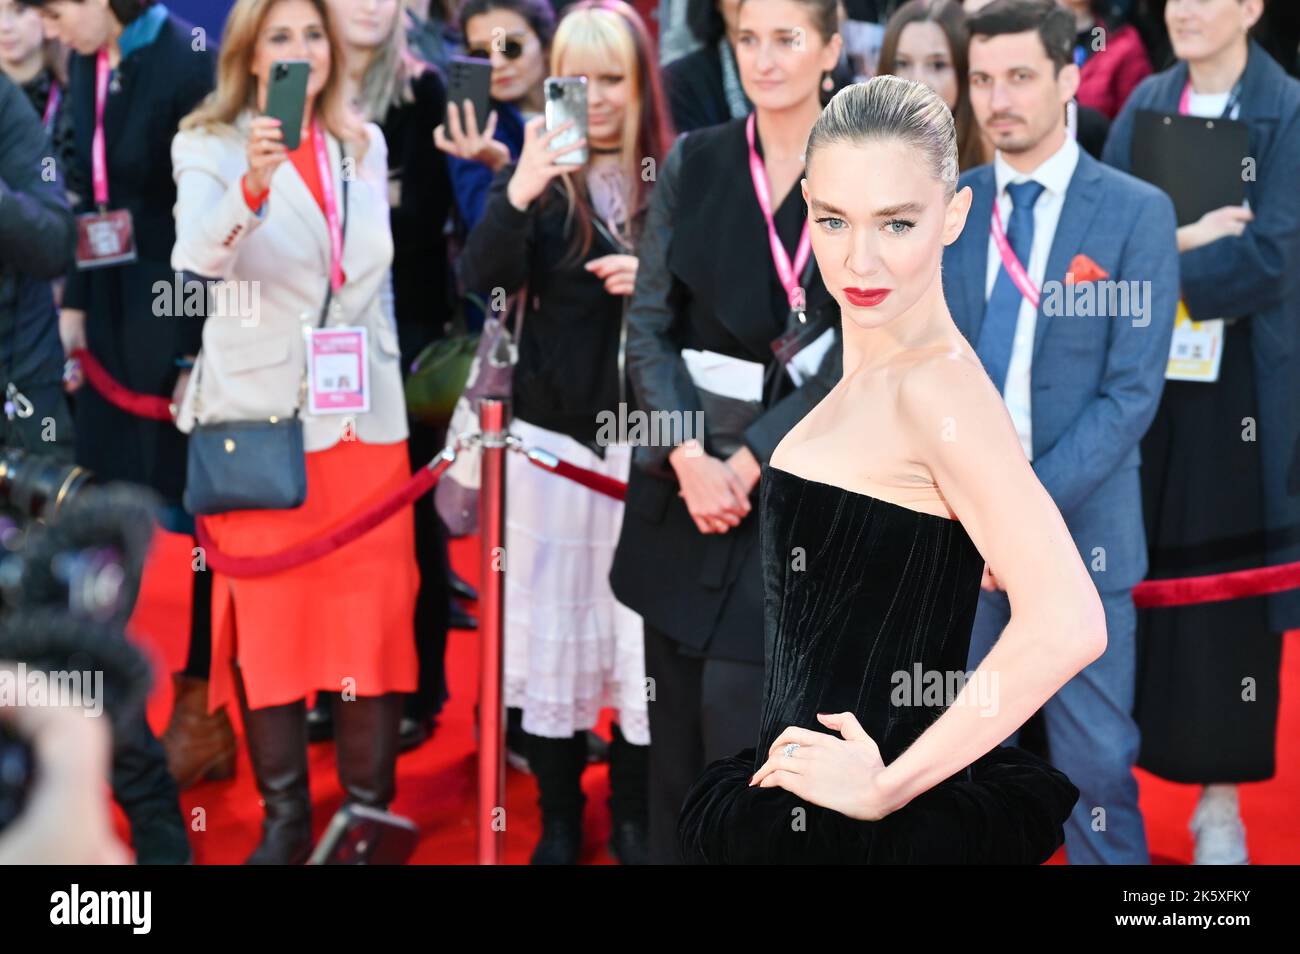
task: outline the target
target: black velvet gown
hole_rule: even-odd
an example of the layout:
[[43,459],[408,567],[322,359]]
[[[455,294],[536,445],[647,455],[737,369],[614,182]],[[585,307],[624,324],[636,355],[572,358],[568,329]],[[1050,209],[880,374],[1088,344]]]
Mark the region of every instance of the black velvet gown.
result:
[[815,714],[852,711],[889,764],[944,711],[944,693],[912,694],[918,673],[938,673],[951,686],[951,674],[964,673],[984,561],[960,522],[804,478],[768,465],[761,480],[760,539],[765,595],[765,691],[758,746],[712,763],[688,791],[678,826],[686,862],[731,864],[868,863],[1040,864],[1063,843],[1063,826],[1080,792],[1062,772],[1020,748],[1000,746],[879,821],[861,821],[810,803],[781,788],[749,787],[749,778],[765,762],[770,744],[790,725],[828,733]]

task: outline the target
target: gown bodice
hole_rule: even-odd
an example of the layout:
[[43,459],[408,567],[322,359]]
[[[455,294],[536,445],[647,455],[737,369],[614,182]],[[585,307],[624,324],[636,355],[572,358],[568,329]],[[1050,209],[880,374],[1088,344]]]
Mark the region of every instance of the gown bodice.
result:
[[960,522],[808,479],[768,465],[762,479],[760,540],[765,596],[765,686],[758,752],[761,756],[788,725],[826,732],[815,714],[851,711],[877,744],[886,763],[902,752],[941,712],[967,678],[967,656],[985,562]]

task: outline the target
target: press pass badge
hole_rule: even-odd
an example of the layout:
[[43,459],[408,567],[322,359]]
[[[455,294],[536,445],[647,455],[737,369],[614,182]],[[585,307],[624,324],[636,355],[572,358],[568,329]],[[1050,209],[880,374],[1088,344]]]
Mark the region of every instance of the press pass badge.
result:
[[137,258],[130,211],[123,209],[83,214],[77,218],[77,240],[76,263],[79,269],[90,269],[132,262]]
[[1212,382],[1218,381],[1224,343],[1224,333],[1225,323],[1223,319],[1192,320],[1184,302],[1179,301],[1165,377],[1169,380]]
[[310,414],[345,414],[364,413],[370,411],[370,384],[368,370],[368,348],[367,329],[363,327],[332,327],[324,329],[305,328],[308,366],[307,383],[307,409]]

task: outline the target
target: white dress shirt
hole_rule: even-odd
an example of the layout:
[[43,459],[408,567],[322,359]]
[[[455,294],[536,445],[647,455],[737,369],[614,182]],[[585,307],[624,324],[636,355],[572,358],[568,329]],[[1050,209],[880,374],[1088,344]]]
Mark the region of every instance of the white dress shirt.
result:
[[[1006,185],[1034,180],[1045,187],[1034,207],[1034,233],[1028,262],[1022,263],[1035,286],[1042,288],[1047,262],[1055,236],[1066,192],[1078,164],[1079,146],[1068,135],[1062,147],[1031,173],[1021,173],[1010,166],[998,150],[994,160],[997,203],[1004,225],[1009,227],[1013,205]],[[1030,302],[1022,296],[1003,393],[1003,397],[1027,458],[1032,461],[1031,368],[1037,311]],[[989,232],[985,300],[990,297],[1002,263],[997,246]]]

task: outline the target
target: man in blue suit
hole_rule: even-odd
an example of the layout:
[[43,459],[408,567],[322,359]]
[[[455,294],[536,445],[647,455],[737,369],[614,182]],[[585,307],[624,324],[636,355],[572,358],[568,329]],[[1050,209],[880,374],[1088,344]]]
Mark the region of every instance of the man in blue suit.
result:
[[[1050,0],[996,0],[970,18],[970,92],[977,120],[998,149],[994,163],[968,171],[960,182],[974,191],[965,231],[944,253],[944,293],[956,324],[971,342],[1005,401],[1027,457],[1059,508],[1101,595],[1107,619],[1108,645],[1105,654],[1065,685],[1042,709],[1052,761],[1081,789],[1081,798],[1065,828],[1070,863],[1149,863],[1133,768],[1140,739],[1132,714],[1135,674],[1135,613],[1130,590],[1148,570],[1139,477],[1139,441],[1153,419],[1162,393],[1178,294],[1178,266],[1174,209],[1163,192],[1089,158],[1066,132],[1065,107],[1076,91],[1080,74],[1073,61],[1073,16]],[[1010,602],[988,566],[972,638],[969,666],[977,667],[1010,619]]]

